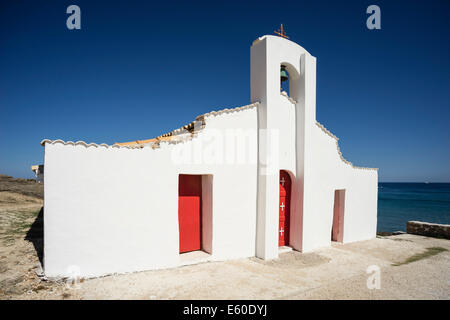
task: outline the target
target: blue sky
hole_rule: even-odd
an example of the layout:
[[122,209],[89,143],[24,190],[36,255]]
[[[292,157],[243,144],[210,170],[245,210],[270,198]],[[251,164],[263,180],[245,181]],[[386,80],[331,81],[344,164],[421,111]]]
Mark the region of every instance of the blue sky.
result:
[[[425,181],[450,182],[450,26],[450,1],[256,1],[190,1],[176,2],[166,1],[155,4],[151,1],[10,1],[0,3],[0,173],[21,177],[33,177],[29,165],[43,163],[43,148],[38,144],[43,138],[105,143],[151,138],[188,123],[198,115],[212,110],[248,104],[250,99],[249,78],[250,47],[253,40],[265,34],[271,34],[283,23],[289,36],[317,58],[317,119],[340,138],[340,146],[345,158],[358,165],[379,167],[379,181]],[[81,9],[81,30],[67,30],[66,25],[66,7],[76,3]],[[381,30],[368,30],[365,25],[367,17],[366,7],[376,3],[381,9]]]

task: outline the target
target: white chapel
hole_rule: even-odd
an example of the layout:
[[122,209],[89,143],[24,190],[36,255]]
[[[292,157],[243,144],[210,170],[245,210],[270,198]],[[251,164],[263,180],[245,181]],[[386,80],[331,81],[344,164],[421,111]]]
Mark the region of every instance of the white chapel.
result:
[[[44,270],[48,277],[68,276],[76,267],[81,277],[94,277],[109,274],[175,267],[191,263],[253,257],[275,260],[282,251],[293,250],[307,252],[329,245],[334,241],[345,243],[370,239],[376,237],[378,171],[374,168],[357,167],[342,157],[336,137],[316,120],[316,58],[299,45],[281,36],[266,35],[255,40],[251,47],[250,79],[251,99],[249,105],[216,111],[197,116],[192,123],[155,138],[111,145],[46,139],[41,142],[45,149],[44,220]],[[281,83],[289,85],[282,91]]]

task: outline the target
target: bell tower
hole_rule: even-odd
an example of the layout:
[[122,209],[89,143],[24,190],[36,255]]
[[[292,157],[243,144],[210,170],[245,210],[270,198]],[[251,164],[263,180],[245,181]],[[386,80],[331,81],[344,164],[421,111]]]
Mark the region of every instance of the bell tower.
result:
[[310,55],[307,51],[297,44],[287,39],[284,32],[284,36],[276,36],[268,35],[261,37],[254,41],[251,47],[251,101],[260,103],[258,110],[258,172],[257,197],[256,256],[263,259],[278,258],[278,233],[279,195],[279,172],[283,169],[277,159],[279,155],[277,147],[280,137],[278,133],[282,131],[286,121],[280,113],[280,106],[285,98],[280,93],[280,77],[287,74],[280,74],[284,69],[289,76],[289,99],[294,110],[290,113],[294,118],[295,130],[290,138],[293,142],[292,154],[288,154],[294,164],[291,170],[293,176],[293,201],[291,211],[291,223],[290,246],[297,250],[302,251],[303,200],[305,187],[308,178],[304,168],[308,161],[308,149],[315,120],[316,78],[316,58]]

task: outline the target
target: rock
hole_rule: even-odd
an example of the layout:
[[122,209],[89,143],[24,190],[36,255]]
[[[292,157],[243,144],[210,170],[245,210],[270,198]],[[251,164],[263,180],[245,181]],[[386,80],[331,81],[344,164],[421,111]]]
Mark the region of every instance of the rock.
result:
[[407,233],[412,234],[425,236],[432,237],[450,239],[450,225],[429,223],[417,221],[407,221]]

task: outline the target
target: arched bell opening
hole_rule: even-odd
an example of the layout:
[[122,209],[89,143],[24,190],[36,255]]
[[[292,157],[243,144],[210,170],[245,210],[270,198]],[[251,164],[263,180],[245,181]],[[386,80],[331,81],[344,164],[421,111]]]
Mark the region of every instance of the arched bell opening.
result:
[[283,92],[283,91],[287,93],[288,97],[289,95],[289,73],[285,65],[282,64],[280,70],[280,91]]
[[289,63],[283,61],[280,65],[280,92],[285,92],[287,95],[297,101],[298,90],[299,91],[297,87],[299,78],[299,73],[295,67]]

